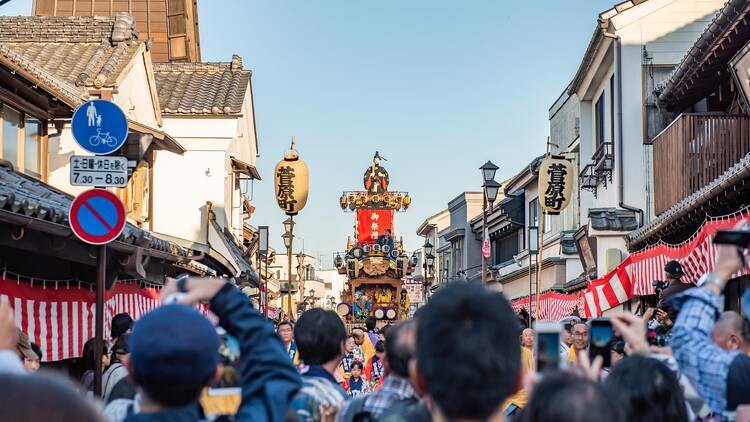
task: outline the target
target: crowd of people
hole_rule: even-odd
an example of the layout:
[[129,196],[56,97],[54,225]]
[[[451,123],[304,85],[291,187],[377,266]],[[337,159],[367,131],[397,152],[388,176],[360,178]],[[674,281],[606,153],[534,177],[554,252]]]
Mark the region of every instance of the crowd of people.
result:
[[[51,371],[38,371],[41,353],[15,325],[13,311],[7,302],[0,303],[0,421],[195,421],[212,420],[329,422],[514,421],[750,421],[750,323],[737,312],[723,312],[722,292],[727,280],[744,265],[736,248],[719,246],[714,271],[704,276],[697,286],[680,281],[684,275],[678,262],[668,263],[655,307],[634,313],[625,312],[608,317],[614,333],[607,343],[611,353],[607,360],[592,347],[594,322],[572,316],[559,321],[558,366],[540,370],[535,324],[523,325],[503,296],[477,283],[453,282],[438,291],[413,319],[380,328],[374,319],[349,330],[336,312],[320,309],[305,311],[297,321],[281,321],[275,326],[258,312],[235,286],[221,278],[183,278],[162,288],[163,299],[180,292],[179,303],[165,304],[134,321],[125,313],[112,320],[111,347],[101,356],[96,356],[91,341],[84,345],[83,354],[87,367],[77,385]],[[229,416],[208,415],[201,403],[207,387],[225,382],[228,362],[217,352],[226,345],[216,326],[191,304],[208,303],[224,333],[236,340],[240,351],[234,378],[240,390],[238,402]],[[93,381],[97,358],[104,366],[102,399],[93,396]]]

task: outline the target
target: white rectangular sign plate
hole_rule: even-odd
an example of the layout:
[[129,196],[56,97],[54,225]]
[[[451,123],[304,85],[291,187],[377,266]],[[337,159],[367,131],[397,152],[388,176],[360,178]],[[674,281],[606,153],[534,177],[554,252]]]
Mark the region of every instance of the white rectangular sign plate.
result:
[[120,156],[79,156],[75,155],[70,158],[70,184],[76,186],[109,187],[126,187],[128,180],[128,173],[127,158]]

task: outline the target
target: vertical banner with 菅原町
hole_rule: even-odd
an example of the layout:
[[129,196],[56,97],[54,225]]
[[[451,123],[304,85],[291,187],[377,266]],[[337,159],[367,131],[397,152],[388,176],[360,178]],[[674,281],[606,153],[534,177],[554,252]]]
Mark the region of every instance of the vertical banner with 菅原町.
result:
[[546,214],[557,215],[566,208],[570,201],[572,194],[572,190],[575,174],[571,161],[559,156],[549,156],[543,160],[539,168],[538,190],[540,197],[540,204]]
[[357,212],[357,239],[360,244],[370,244],[375,243],[380,236],[385,234],[387,230],[393,231],[393,222],[394,210],[378,209],[359,209]]

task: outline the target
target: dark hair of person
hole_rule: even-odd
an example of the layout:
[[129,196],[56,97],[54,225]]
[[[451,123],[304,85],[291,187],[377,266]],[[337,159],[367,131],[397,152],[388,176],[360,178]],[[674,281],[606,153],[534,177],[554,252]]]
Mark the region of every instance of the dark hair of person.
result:
[[147,374],[140,374],[134,371],[131,375],[134,381],[146,394],[153,401],[167,407],[177,407],[186,405],[197,400],[204,388],[210,384],[214,375],[213,373],[205,379],[196,381],[195,383],[188,383],[186,382],[176,383],[172,380],[164,379],[159,380],[148,378]]
[[130,334],[128,333],[124,333],[118,337],[114,345],[111,350],[111,363],[121,362],[117,357],[117,352],[124,353],[129,353],[129,348],[128,346]]
[[283,326],[289,326],[292,330],[294,329],[294,325],[289,321],[288,320],[284,320],[284,321],[279,322],[276,327],[277,331]]
[[605,382],[605,386],[617,397],[625,412],[627,420],[662,422],[687,421],[687,412],[683,393],[676,376],[667,366],[657,360],[643,356],[633,355],[624,359],[613,368]]
[[43,357],[43,354],[41,349],[36,343],[32,342],[31,341],[30,346],[33,352],[37,355],[39,360],[41,361]]
[[365,325],[368,331],[372,331],[376,328],[377,322],[377,320],[376,319],[372,317],[368,317],[366,321],[365,320]]
[[[80,394],[76,388],[66,379],[42,372],[32,375],[0,374],[0,386],[4,387],[0,396],[0,421],[46,422],[51,420],[89,422],[102,422],[104,419],[90,401]],[[31,400],[32,397],[38,397],[44,402],[40,404],[40,400]]]
[[[94,344],[94,337],[85,342],[82,351],[82,358],[84,365],[84,370],[94,370],[96,363],[94,356],[95,345]],[[110,354],[110,352],[107,348],[106,343],[102,349],[102,356]]]
[[625,349],[625,342],[620,340],[621,341],[616,341],[612,343],[612,351],[613,351],[619,354],[624,355],[626,354]]
[[389,325],[385,325],[387,326],[383,326],[380,330],[380,335],[381,333],[384,337],[387,336],[387,333],[391,328],[393,326]]
[[396,325],[391,326],[387,332],[385,345],[386,357],[389,372],[403,378],[409,378],[409,362],[415,354],[415,347],[414,340],[408,337],[416,327],[416,323],[413,319]]
[[383,341],[379,340],[375,345],[375,351],[378,352],[385,352],[385,344]]
[[133,320],[128,313],[119,313],[112,318],[111,325],[111,337],[116,338],[123,334],[127,332],[131,329],[133,324]]
[[[626,420],[616,401],[607,396],[607,390],[602,386],[572,373],[560,371],[545,374],[540,383],[535,386],[529,402],[522,412],[518,422],[622,422]],[[633,422],[637,419],[626,419]]]
[[451,283],[437,292],[423,309],[417,323],[417,361],[429,394],[448,420],[463,419],[474,419],[485,420],[497,412],[501,403],[515,391],[521,367],[520,329],[516,317],[507,300],[501,293],[491,292],[482,284],[471,282],[467,283]]
[[352,370],[354,367],[358,367],[361,370],[363,370],[363,365],[361,361],[357,360],[352,362],[351,366]]
[[307,365],[321,365],[335,359],[342,354],[342,344],[347,338],[345,326],[338,315],[332,311],[328,311],[318,308],[314,308],[302,314],[297,323],[294,337],[301,358]]

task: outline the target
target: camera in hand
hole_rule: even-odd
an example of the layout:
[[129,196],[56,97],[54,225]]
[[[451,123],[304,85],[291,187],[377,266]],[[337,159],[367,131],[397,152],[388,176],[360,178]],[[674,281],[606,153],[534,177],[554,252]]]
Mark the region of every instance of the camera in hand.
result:
[[657,296],[661,296],[661,292],[669,286],[669,283],[665,281],[661,280],[652,280],[652,285],[655,289],[656,294]]

